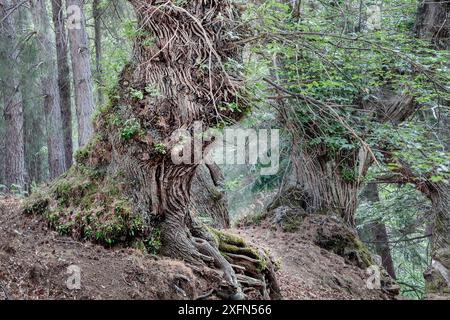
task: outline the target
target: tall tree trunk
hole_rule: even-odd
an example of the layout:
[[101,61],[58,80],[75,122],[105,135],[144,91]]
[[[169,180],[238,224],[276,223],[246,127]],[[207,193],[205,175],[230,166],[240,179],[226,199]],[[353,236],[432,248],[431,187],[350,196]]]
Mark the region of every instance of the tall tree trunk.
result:
[[57,69],[55,64],[56,54],[54,45],[50,37],[50,29],[45,1],[43,0],[36,0],[32,2],[34,24],[37,31],[37,35],[40,45],[39,55],[41,64],[40,68],[41,72],[41,82],[43,98],[44,110],[46,117],[47,140],[49,169],[49,175],[50,179],[54,179],[66,171],[65,156],[61,114],[60,99],[58,84],[58,80]]
[[[0,119],[0,185],[4,185],[5,183],[5,156],[6,151],[5,138],[5,127],[4,120],[3,116],[1,116]],[[3,96],[2,91],[0,88],[0,100]],[[0,108],[1,115],[2,115],[3,115],[3,106],[1,110]]]
[[371,238],[375,248],[375,251],[381,258],[382,265],[384,268],[393,279],[396,279],[395,270],[393,262],[389,245],[389,238],[387,232],[386,227],[384,223],[380,221],[375,221],[367,224],[367,229],[371,231],[372,236]]
[[[43,106],[40,100],[35,98],[41,94],[35,85],[35,80],[38,75],[39,70],[36,69],[40,62],[35,54],[39,49],[37,41],[32,41],[33,37],[28,40],[22,42],[21,49],[21,62],[20,66],[21,82],[20,92],[22,96],[24,115],[25,162],[25,169],[27,174],[26,181],[27,185],[43,182],[47,177],[46,171],[48,159],[44,156],[43,149],[46,145],[45,114]],[[32,26],[31,9],[27,6],[20,6],[16,11],[18,18],[18,24],[22,30],[28,30]]]
[[[410,170],[404,170],[404,176],[411,179],[416,184],[417,188],[430,198],[432,205],[432,212],[433,218],[431,225],[432,262],[428,269],[424,274],[426,282],[425,298],[450,299],[450,184],[442,182],[438,183],[425,182],[416,179],[410,174]],[[434,46],[438,49],[443,49],[450,50],[450,2],[443,0],[426,0],[424,1],[419,1],[418,10],[414,28],[417,36],[424,39],[430,39]],[[445,147],[448,151],[450,138],[448,126],[448,117],[445,113],[442,117],[442,122],[440,130],[438,133],[443,139]]]
[[416,34],[419,38],[430,39],[436,48],[450,50],[450,2],[447,0],[419,0],[417,15],[415,25],[414,27]]
[[75,9],[74,11],[68,10],[68,14],[74,19],[72,24],[68,24],[69,32],[70,52],[71,58],[76,108],[78,131],[78,146],[80,147],[85,145],[93,134],[92,118],[94,106],[91,69],[89,57],[88,40],[85,24],[85,20],[83,10],[83,2],[80,0],[66,0],[68,9]]
[[[374,221],[366,225],[365,229],[369,232],[371,236],[369,241],[374,244],[375,252],[380,256],[382,261],[382,265],[388,273],[393,279],[396,279],[394,264],[392,259],[391,252],[389,245],[389,239],[386,228],[385,224],[381,221]],[[363,196],[365,197],[367,201],[371,203],[375,203],[379,201],[378,187],[376,183],[368,183],[363,192]]]
[[95,54],[96,71],[95,73],[97,85],[97,105],[103,105],[104,101],[103,96],[103,86],[101,64],[102,47],[101,44],[102,39],[101,18],[99,4],[99,0],[93,0],[92,7],[94,22],[94,32]]
[[71,167],[73,162],[73,151],[72,128],[71,90],[70,85],[70,72],[68,58],[68,47],[64,14],[64,8],[61,0],[51,0],[52,8],[52,16],[56,39],[56,50],[58,70],[58,84],[61,108],[62,122],[64,137],[65,162],[67,168]]
[[432,213],[433,217],[432,228],[432,259],[431,264],[428,269],[424,274],[426,282],[426,298],[437,299],[450,299],[450,185],[447,183],[434,183],[428,182],[418,185],[419,190],[423,191],[430,199],[432,203]]
[[12,17],[7,10],[12,8],[13,1],[4,0],[0,2],[0,25],[1,31],[0,35],[3,45],[0,49],[1,59],[4,66],[8,65],[8,69],[2,68],[2,73],[1,77],[2,83],[4,107],[3,114],[6,126],[5,135],[5,183],[7,187],[14,185],[20,188],[24,188],[25,184],[24,134],[23,104],[19,89],[20,83],[19,81],[20,77],[18,70],[19,58],[19,50],[17,44],[16,34]]

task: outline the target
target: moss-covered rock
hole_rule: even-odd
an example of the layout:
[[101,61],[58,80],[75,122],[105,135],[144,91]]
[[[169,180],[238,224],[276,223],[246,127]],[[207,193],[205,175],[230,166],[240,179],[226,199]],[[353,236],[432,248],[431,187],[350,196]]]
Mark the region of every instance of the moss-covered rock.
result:
[[344,258],[346,262],[357,266],[364,269],[374,264],[371,253],[358,237],[356,232],[349,227],[337,217],[326,217],[318,228],[314,242],[315,244]]

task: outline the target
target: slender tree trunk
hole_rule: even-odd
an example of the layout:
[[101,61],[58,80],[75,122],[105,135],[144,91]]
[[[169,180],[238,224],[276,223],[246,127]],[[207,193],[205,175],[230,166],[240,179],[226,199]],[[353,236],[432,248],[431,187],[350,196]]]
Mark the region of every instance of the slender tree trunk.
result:
[[104,101],[102,89],[103,84],[102,77],[101,62],[102,48],[101,43],[102,39],[101,20],[99,4],[99,0],[93,0],[92,8],[94,21],[94,32],[95,54],[96,71],[95,73],[97,85],[97,105],[103,105]]
[[32,1],[33,13],[33,17],[38,39],[40,44],[40,48],[41,76],[41,82],[45,115],[46,115],[47,140],[49,169],[49,176],[52,180],[66,171],[65,156],[61,114],[60,99],[58,84],[58,80],[57,69],[55,65],[56,54],[54,45],[50,37],[50,29],[45,2],[44,0],[36,0]]
[[89,57],[88,42],[88,38],[85,26],[85,20],[83,12],[83,2],[80,0],[67,0],[68,14],[74,19],[72,24],[68,24],[69,32],[70,52],[71,58],[76,108],[78,131],[78,147],[84,146],[87,143],[93,132],[92,119],[91,119],[94,108],[92,81],[91,69]]
[[372,239],[375,249],[375,251],[381,258],[382,265],[384,268],[393,279],[396,279],[395,270],[393,262],[389,245],[389,239],[386,228],[385,224],[379,221],[371,222],[367,227],[370,231],[372,235],[371,239]]
[[[3,116],[1,116],[0,119],[0,185],[4,185],[5,183],[5,155],[6,151],[5,140],[5,125],[3,120],[4,120]],[[2,90],[0,90],[0,100],[3,97]],[[1,115],[3,115],[3,106],[1,110],[0,109]]]
[[[388,273],[393,279],[396,279],[394,264],[392,259],[391,252],[389,245],[389,239],[386,228],[385,224],[381,221],[374,221],[366,225],[365,229],[370,235],[369,240],[373,245],[376,254],[380,256],[382,261],[382,265]],[[362,196],[366,198],[367,201],[373,204],[379,201],[378,187],[376,183],[368,183],[364,190]]]
[[5,133],[5,183],[7,187],[14,185],[20,188],[24,188],[25,184],[24,134],[24,128],[23,107],[22,98],[20,92],[20,76],[18,71],[19,59],[19,55],[15,30],[12,15],[8,15],[7,9],[12,7],[13,2],[4,0],[0,2],[0,21],[2,21],[0,25],[1,31],[0,35],[3,45],[1,48],[1,59],[8,67],[7,69],[3,68],[1,78],[2,82],[4,107],[3,114],[6,126]]
[[51,0],[52,8],[52,16],[56,39],[56,50],[58,70],[58,84],[61,108],[62,122],[64,137],[65,162],[67,168],[71,167],[73,162],[73,151],[72,128],[71,90],[70,85],[70,72],[68,58],[68,47],[64,14],[64,8],[61,0]]
[[428,269],[424,274],[426,282],[426,297],[433,299],[450,299],[450,185],[447,183],[428,183],[418,186],[430,199],[432,203],[432,213],[433,217],[432,228],[432,259],[431,264]]

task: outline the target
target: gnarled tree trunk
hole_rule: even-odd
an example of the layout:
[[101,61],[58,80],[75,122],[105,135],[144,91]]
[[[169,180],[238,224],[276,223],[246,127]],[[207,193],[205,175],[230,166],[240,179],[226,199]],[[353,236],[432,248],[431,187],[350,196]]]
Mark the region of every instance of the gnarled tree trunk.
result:
[[[205,129],[219,124],[225,118],[238,120],[243,113],[226,107],[228,103],[238,103],[240,79],[225,72],[223,65],[228,58],[240,61],[241,47],[232,43],[238,28],[238,16],[228,0],[191,0],[178,5],[171,2],[154,0],[129,0],[136,12],[139,30],[134,47],[133,60],[122,72],[116,92],[111,97],[111,103],[101,109],[95,123],[95,135],[86,148],[76,153],[77,165],[54,186],[57,195],[68,194],[72,184],[63,182],[73,175],[81,175],[80,181],[91,180],[92,184],[104,185],[113,180],[113,186],[120,186],[114,199],[121,198],[130,203],[133,213],[143,221],[148,234],[159,234],[161,246],[159,252],[167,256],[183,260],[197,266],[212,265],[223,272],[223,287],[216,289],[218,295],[234,299],[244,298],[242,287],[259,287],[264,298],[279,297],[279,289],[274,276],[273,264],[266,254],[246,246],[242,239],[213,230],[200,224],[190,212],[191,185],[198,166],[198,162],[178,163],[172,159],[181,153],[188,154],[188,145],[183,143],[176,134],[180,128],[192,134],[195,126],[201,123]],[[106,211],[107,193],[100,192],[89,201],[101,201]],[[119,208],[116,204],[108,214],[114,215],[123,208],[123,202]],[[42,206],[33,204],[27,212],[34,211]],[[199,146],[203,151],[210,143],[205,141]],[[37,204],[48,205],[48,201],[42,201]]]
[[432,251],[431,255],[432,259],[431,264],[424,275],[426,281],[425,294],[425,298],[438,299],[450,299],[450,184],[446,183],[433,183],[427,182],[417,184],[418,189],[424,192],[430,199],[432,203],[431,213],[433,218],[432,223]]

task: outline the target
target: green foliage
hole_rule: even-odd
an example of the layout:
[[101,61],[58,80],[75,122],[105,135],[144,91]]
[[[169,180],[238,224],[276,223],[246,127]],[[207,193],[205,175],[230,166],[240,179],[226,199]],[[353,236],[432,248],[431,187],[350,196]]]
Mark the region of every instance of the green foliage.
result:
[[[414,299],[421,298],[424,291],[424,280],[422,274],[427,267],[429,262],[429,243],[428,238],[424,237],[429,219],[427,216],[430,208],[430,203],[424,196],[415,190],[413,186],[409,185],[402,186],[388,185],[378,185],[380,202],[372,202],[362,201],[358,208],[356,216],[357,217],[358,231],[362,240],[371,240],[365,233],[364,225],[372,221],[379,221],[385,224],[391,244],[390,249],[394,263],[397,280],[401,287],[401,295]],[[375,253],[374,243],[367,243],[367,244]],[[414,238],[418,238],[417,240],[407,241]]]
[[153,97],[157,97],[161,96],[161,94],[159,90],[156,86],[148,85],[147,85],[144,90],[149,96]]
[[150,254],[154,254],[156,255],[159,251],[161,247],[162,243],[161,242],[161,232],[160,228],[154,228],[151,233],[149,237],[144,241],[145,246],[147,250]]
[[134,137],[135,135],[143,133],[140,124],[138,120],[134,118],[130,118],[132,119],[127,119],[120,130],[120,136],[122,140],[127,141]]
[[156,152],[163,155],[167,153],[166,146],[162,143],[156,143],[155,145],[154,143],[154,148]]
[[132,98],[139,100],[143,100],[144,98],[144,93],[142,91],[132,88],[130,90],[130,94]]

